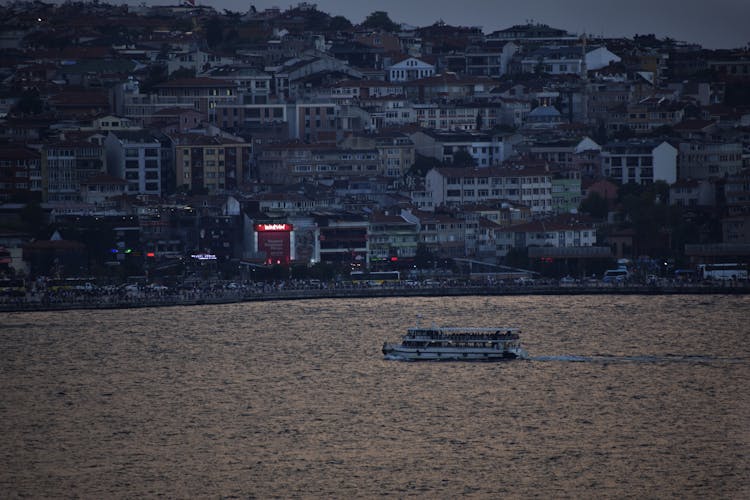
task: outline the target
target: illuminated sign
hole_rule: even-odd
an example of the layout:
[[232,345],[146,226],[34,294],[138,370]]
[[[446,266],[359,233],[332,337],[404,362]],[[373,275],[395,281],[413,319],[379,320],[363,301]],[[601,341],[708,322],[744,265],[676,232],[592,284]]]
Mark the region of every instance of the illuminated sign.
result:
[[293,230],[293,226],[290,224],[281,224],[275,223],[273,224],[256,224],[254,229],[258,232],[271,232],[284,231],[288,232]]
[[199,260],[215,260],[217,259],[216,255],[212,254],[192,254],[191,257],[196,259]]

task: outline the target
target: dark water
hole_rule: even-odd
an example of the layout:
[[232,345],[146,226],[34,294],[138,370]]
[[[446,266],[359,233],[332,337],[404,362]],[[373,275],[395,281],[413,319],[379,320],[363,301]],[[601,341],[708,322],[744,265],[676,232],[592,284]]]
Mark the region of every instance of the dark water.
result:
[[[750,498],[750,297],[718,296],[580,296],[572,297],[485,297],[298,301],[136,310],[0,314],[0,461],[0,488],[3,497],[168,498],[420,497],[663,498]],[[501,363],[414,363],[383,360],[379,349],[384,339],[396,340],[420,313],[427,323],[472,326],[519,325],[532,360]]]

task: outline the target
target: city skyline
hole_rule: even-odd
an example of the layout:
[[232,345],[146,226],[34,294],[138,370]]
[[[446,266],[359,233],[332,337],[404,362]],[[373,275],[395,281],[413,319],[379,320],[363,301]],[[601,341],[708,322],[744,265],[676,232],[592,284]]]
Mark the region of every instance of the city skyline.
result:
[[[750,30],[747,30],[746,21],[750,16],[750,4],[744,0],[716,0],[712,2],[668,0],[636,0],[626,3],[602,2],[595,0],[572,0],[564,3],[553,0],[533,0],[522,5],[480,0],[466,0],[459,2],[444,0],[414,0],[407,2],[381,0],[377,5],[360,0],[343,3],[337,0],[320,0],[313,2],[320,11],[345,17],[355,24],[360,23],[373,11],[385,11],[394,22],[425,26],[440,20],[452,25],[480,26],[486,33],[529,22],[542,23],[578,34],[586,33],[595,36],[632,38],[635,34],[653,34],[660,38],[669,37],[682,41],[698,43],[709,49],[746,47],[750,42]],[[262,0],[258,1],[232,0],[219,0],[212,2],[196,0],[197,5],[210,5],[218,10],[225,9],[237,12],[246,12],[252,4],[259,10],[276,7],[284,10],[299,3],[295,1]],[[155,1],[148,4],[175,3],[167,1]]]

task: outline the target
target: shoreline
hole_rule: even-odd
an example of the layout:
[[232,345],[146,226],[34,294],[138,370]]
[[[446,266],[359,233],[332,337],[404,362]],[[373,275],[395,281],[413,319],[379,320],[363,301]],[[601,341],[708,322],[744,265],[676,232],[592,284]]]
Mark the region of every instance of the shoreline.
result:
[[414,288],[400,287],[364,288],[351,289],[345,288],[297,289],[247,293],[228,293],[221,295],[182,297],[117,298],[112,301],[110,296],[103,300],[93,297],[80,297],[81,300],[69,300],[45,303],[37,301],[20,300],[0,303],[0,313],[21,312],[41,312],[75,310],[95,310],[230,304],[235,303],[292,300],[343,299],[366,298],[407,297],[495,296],[550,295],[743,295],[750,294],[750,285],[727,286],[682,285],[660,286],[637,285],[595,286],[578,285],[572,286],[545,286],[481,287],[418,287]]

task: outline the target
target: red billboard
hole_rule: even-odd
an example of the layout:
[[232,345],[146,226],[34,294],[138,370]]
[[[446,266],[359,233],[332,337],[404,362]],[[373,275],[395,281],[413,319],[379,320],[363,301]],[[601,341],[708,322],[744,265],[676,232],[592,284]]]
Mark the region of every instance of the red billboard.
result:
[[265,254],[264,263],[269,264],[281,264],[286,265],[290,263],[291,259],[291,238],[292,224],[255,224],[258,246],[257,251],[261,253]]

